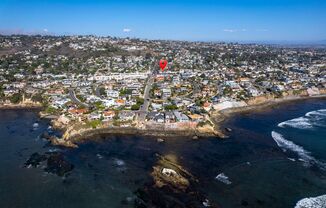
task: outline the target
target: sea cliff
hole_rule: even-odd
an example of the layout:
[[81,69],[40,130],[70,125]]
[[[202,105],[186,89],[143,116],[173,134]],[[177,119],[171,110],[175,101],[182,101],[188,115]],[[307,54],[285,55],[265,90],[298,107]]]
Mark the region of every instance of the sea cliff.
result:
[[246,112],[248,111],[268,109],[270,107],[275,105],[279,105],[288,102],[292,102],[294,101],[306,99],[321,98],[321,99],[326,98],[326,89],[324,88],[320,88],[322,89],[318,89],[318,92],[314,94],[308,94],[310,93],[306,90],[294,91],[289,91],[283,92],[280,96],[276,96],[271,94],[264,95],[255,97],[250,99],[245,102],[246,104],[240,107],[236,107],[226,108],[222,110],[215,111],[211,113],[211,117],[212,117],[215,124],[217,126],[227,118],[231,116],[236,113]]

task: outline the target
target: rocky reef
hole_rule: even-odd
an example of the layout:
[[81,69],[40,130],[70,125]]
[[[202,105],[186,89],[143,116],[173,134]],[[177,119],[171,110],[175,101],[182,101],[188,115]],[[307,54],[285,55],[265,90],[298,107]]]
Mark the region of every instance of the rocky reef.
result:
[[43,170],[49,173],[55,174],[61,177],[65,176],[70,172],[73,170],[74,166],[65,159],[63,154],[59,152],[47,152],[44,154],[40,154],[36,152],[31,155],[29,159],[25,162],[24,167],[32,167],[36,168],[40,166],[41,164],[45,164]]
[[198,181],[194,176],[177,163],[176,159],[172,155],[162,156],[157,154],[157,164],[153,168],[151,174],[152,178],[152,182],[146,184],[141,188],[138,189],[135,193],[137,197],[135,201],[135,205],[137,208],[154,207],[180,208],[215,207],[219,207],[209,202],[209,201],[204,194],[199,191],[197,187]]

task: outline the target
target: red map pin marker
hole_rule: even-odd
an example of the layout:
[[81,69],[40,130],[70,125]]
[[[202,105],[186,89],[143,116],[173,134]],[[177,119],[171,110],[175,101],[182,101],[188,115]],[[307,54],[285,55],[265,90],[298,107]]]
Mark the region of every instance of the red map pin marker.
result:
[[159,63],[161,70],[164,71],[165,67],[166,67],[168,62],[166,61],[168,60],[161,59]]

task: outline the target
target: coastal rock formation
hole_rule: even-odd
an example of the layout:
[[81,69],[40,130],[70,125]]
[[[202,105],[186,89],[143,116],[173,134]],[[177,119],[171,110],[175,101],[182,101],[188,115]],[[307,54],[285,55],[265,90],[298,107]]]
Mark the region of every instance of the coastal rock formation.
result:
[[48,158],[44,155],[40,155],[39,153],[33,153],[27,161],[25,162],[24,167],[34,167],[34,168],[38,167],[41,163],[47,159]]
[[74,148],[79,147],[76,144],[69,140],[64,139],[56,137],[57,136],[53,136],[49,138],[49,142],[50,141],[52,145],[64,146],[65,147]]
[[94,129],[85,127],[79,127],[76,125],[72,125],[67,128],[63,129],[64,133],[62,138],[53,137],[49,139],[53,145],[60,145],[70,147],[77,147],[77,143],[81,142],[90,138],[94,138],[94,137],[107,134],[118,135],[136,135],[149,136],[158,138],[187,137],[191,137],[195,136],[200,137],[215,137],[217,136],[222,138],[223,134],[216,130],[211,126],[204,126],[200,128],[192,129],[161,130],[157,129],[141,129],[134,127],[103,127]]
[[157,155],[158,160],[156,165],[153,168],[151,175],[153,180],[152,183],[145,184],[143,188],[138,189],[135,194],[136,194],[137,198],[135,202],[136,207],[150,207],[185,208],[205,207],[206,206],[213,207],[217,207],[217,205],[211,204],[207,198],[202,193],[197,190],[197,186],[198,180],[190,173],[177,163],[177,159],[173,155],[169,155],[165,156]]
[[234,108],[247,106],[247,104],[243,101],[225,101],[220,103],[219,103],[213,106],[213,108],[217,111],[219,111],[230,108]]
[[46,166],[44,169],[46,172],[55,174],[61,177],[64,176],[73,170],[74,166],[67,161],[65,159],[62,153],[56,152],[48,152],[42,155],[38,153],[33,153],[30,157],[26,162],[24,166],[27,167],[32,167],[36,168],[42,163],[46,161]]
[[159,160],[157,165],[153,167],[153,171],[151,174],[154,180],[155,184],[155,186],[161,188],[164,186],[171,186],[175,189],[178,190],[182,190],[184,191],[189,187],[190,183],[188,179],[186,178],[193,179],[194,179],[192,175],[185,170],[179,165],[165,157],[159,156]]
[[0,103],[0,109],[18,109],[23,108],[21,109],[25,108],[29,109],[29,108],[33,109],[36,108],[40,108],[43,106],[38,102],[34,102],[28,99],[26,100],[25,100],[17,104],[12,103],[8,101],[9,102],[4,102]]
[[273,100],[274,98],[274,96],[272,95],[264,95],[262,96],[257,96],[248,100],[247,99],[247,104],[250,105],[259,105],[266,102],[270,100]]
[[195,129],[197,130],[199,134],[208,134],[206,135],[210,134],[218,136],[222,136],[220,134],[220,132],[216,131],[213,126],[209,125],[203,125],[205,126],[200,126]]

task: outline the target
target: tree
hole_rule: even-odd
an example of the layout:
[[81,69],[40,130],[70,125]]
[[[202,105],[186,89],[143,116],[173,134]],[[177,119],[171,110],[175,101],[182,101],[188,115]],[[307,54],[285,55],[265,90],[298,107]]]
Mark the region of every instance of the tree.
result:
[[145,55],[145,59],[151,59],[152,57],[151,53],[146,53]]
[[101,96],[106,95],[106,93],[105,88],[101,87],[100,89],[99,87],[99,91],[100,95],[103,95]]
[[165,110],[176,110],[179,108],[177,106],[172,104],[173,105],[167,105],[165,106]]
[[121,89],[119,94],[121,95],[119,96],[130,95],[132,94],[132,90],[130,89]]
[[3,86],[4,85],[0,85],[0,99],[4,98],[5,96]]
[[58,109],[54,108],[55,107],[48,106],[45,111],[48,115],[49,114],[53,115],[57,113],[58,111],[59,113]]
[[100,110],[104,110],[105,108],[106,107],[102,105],[104,104],[100,101],[98,101],[94,103],[94,104],[96,108],[96,109]]
[[42,94],[40,93],[38,93],[34,95],[31,97],[31,99],[33,102],[37,102],[42,103],[43,101]]
[[139,110],[140,109],[140,105],[138,104],[133,105],[131,106],[131,110]]
[[142,98],[137,97],[136,100],[137,104],[139,105],[143,105],[144,103],[144,99]]
[[13,94],[10,98],[11,103],[17,104],[22,101],[22,94],[18,93],[14,93],[16,94]]
[[89,127],[93,128],[94,129],[98,127],[100,125],[101,125],[102,122],[99,120],[92,120],[94,121],[90,121],[87,123]]
[[229,95],[232,94],[232,90],[230,86],[226,86],[224,90],[223,91],[224,96],[225,95]]

